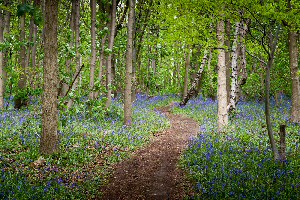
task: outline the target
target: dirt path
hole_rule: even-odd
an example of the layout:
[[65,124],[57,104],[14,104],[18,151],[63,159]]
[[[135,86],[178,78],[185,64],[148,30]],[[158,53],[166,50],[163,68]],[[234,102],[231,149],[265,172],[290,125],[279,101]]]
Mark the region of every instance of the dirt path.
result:
[[116,200],[120,199],[125,200],[149,199],[150,200],[155,199],[159,200],[170,199],[182,199],[185,195],[185,188],[188,184],[182,171],[177,168],[178,161],[181,153],[186,146],[190,137],[196,135],[199,129],[199,127],[197,123],[191,119],[178,115],[171,114],[169,111],[170,107],[166,107],[160,110],[166,114],[170,120],[171,124],[171,128],[163,132],[157,133],[155,138],[151,143],[151,144],[136,152],[134,154],[131,158],[120,163],[115,166],[114,173],[111,178],[108,185],[102,188],[104,194],[102,199],[109,200]]

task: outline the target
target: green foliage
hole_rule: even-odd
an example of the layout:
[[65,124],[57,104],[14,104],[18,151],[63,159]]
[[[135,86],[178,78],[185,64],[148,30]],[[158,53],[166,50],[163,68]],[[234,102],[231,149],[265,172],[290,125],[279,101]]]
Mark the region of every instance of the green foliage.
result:
[[17,7],[17,11],[16,15],[19,17],[23,16],[28,13],[29,15],[33,17],[34,21],[35,24],[38,25],[42,24],[43,20],[43,15],[41,9],[32,5],[25,3],[23,4],[19,4]]

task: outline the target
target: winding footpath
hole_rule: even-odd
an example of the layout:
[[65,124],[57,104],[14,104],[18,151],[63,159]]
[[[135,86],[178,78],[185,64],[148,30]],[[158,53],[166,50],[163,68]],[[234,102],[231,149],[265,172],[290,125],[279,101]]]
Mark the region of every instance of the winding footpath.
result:
[[155,134],[155,137],[151,143],[143,148],[133,153],[132,157],[119,163],[114,166],[114,171],[109,181],[108,185],[102,188],[103,195],[101,199],[106,200],[140,200],[145,199],[150,200],[179,199],[183,199],[186,194],[186,189],[189,188],[189,184],[185,177],[183,172],[178,167],[178,163],[181,153],[186,148],[190,138],[196,136],[200,126],[192,119],[170,113],[170,106],[159,109],[169,118],[171,125],[170,129]]

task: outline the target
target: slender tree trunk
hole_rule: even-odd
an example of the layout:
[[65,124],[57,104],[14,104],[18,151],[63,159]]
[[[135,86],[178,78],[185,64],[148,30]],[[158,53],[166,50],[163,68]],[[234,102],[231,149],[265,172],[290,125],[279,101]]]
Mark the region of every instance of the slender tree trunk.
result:
[[[0,110],[4,108],[4,78],[3,73],[4,65],[3,59],[4,61],[4,53],[1,49],[0,54]],[[3,36],[4,28],[4,17],[3,10],[0,10],[0,45],[4,40]]]
[[219,21],[217,25],[217,36],[219,49],[218,60],[218,130],[219,132],[223,132],[228,124],[228,119],[227,104],[228,106],[227,99],[227,90],[226,83],[227,85],[226,76],[226,65],[225,60],[224,39],[224,31],[225,33],[224,26],[224,21]]
[[288,35],[289,53],[290,71],[292,82],[292,98],[291,117],[291,121],[296,123],[300,123],[300,86],[298,72],[299,68],[298,67],[298,36],[297,32],[289,31]]
[[270,112],[270,72],[273,65],[275,52],[277,46],[279,30],[279,25],[277,28],[277,32],[275,38],[274,37],[271,31],[269,34],[269,43],[270,51],[268,55],[268,60],[266,68],[265,90],[265,111],[267,130],[268,134],[272,150],[274,158],[274,160],[279,160],[279,153],[274,139],[271,121]]
[[[8,11],[3,11],[3,26],[4,24],[3,31],[3,38],[5,34],[9,34],[10,32],[10,25],[11,13]],[[3,69],[2,73],[3,89],[3,93],[5,93],[5,88],[7,77],[6,69],[5,69],[7,65],[8,61],[8,52],[9,54],[8,50],[5,50],[3,53]],[[8,7],[9,6],[11,2],[8,0],[4,0],[4,5]],[[5,40],[5,38],[2,39]]]
[[128,25],[128,37],[127,41],[126,62],[126,82],[125,91],[124,98],[125,96],[124,103],[124,124],[127,125],[131,125],[132,121],[132,103],[131,99],[132,87],[132,77],[133,57],[133,40],[134,34],[133,30],[134,28],[135,4],[135,0],[129,0],[129,4]]
[[274,157],[275,160],[279,160],[279,156],[275,141],[274,139],[272,126],[270,116],[270,73],[271,67],[273,63],[273,58],[269,58],[266,68],[266,72],[265,87],[265,112],[266,118],[267,130],[271,146]]
[[[80,39],[80,0],[73,0],[74,2],[75,3],[71,5],[73,6],[74,4],[74,11],[75,13],[74,18],[74,22],[75,38],[75,43],[76,61],[76,72],[73,76],[73,80],[74,78],[75,80],[72,86],[72,90],[76,90],[77,86],[78,87],[80,76],[80,74],[77,77],[77,73],[80,73],[81,64],[81,56],[79,51]],[[73,104],[73,99],[70,99],[67,104],[67,108],[71,108]]]
[[96,0],[90,0],[91,16],[91,51],[92,57],[91,55],[90,70],[90,93],[89,97],[90,99],[94,99],[95,98],[94,88],[94,80],[96,57]]
[[57,98],[58,92],[57,87],[59,83],[58,72],[58,64],[57,60],[58,54],[57,31],[58,23],[58,4],[59,0],[46,0],[45,5],[45,19],[44,54],[45,54],[44,61],[44,89],[42,107],[42,133],[40,143],[40,152],[43,154],[52,154],[58,150],[58,136],[57,132],[58,124],[58,119]]
[[112,99],[112,55],[114,43],[114,38],[116,26],[116,0],[112,0],[112,4],[111,17],[109,40],[108,47],[111,51],[107,58],[107,95],[106,108],[110,107]]
[[200,68],[198,71],[194,80],[191,87],[186,96],[185,95],[181,103],[180,102],[180,106],[185,106],[189,100],[190,99],[194,96],[196,96],[197,95],[199,91],[197,90],[202,77],[202,75],[207,58],[207,54],[205,51]]
[[[15,97],[15,108],[18,109],[19,109],[24,106],[27,106],[28,102],[27,98],[24,93],[26,88],[26,83],[27,79],[26,72],[26,48],[25,44],[22,44],[20,52],[19,62],[22,68],[20,76],[18,83],[18,91],[16,96]],[[25,43],[25,13],[24,15],[20,17],[20,40],[21,42]],[[23,0],[22,3],[25,3],[25,0]]]
[[189,47],[188,49],[188,53],[187,51],[185,58],[186,59],[185,66],[185,74],[184,78],[183,91],[183,100],[186,95],[187,97],[188,89],[188,77],[190,65],[190,56],[191,52]]
[[227,83],[226,84],[228,97],[227,100],[229,104],[230,102],[230,95],[229,95],[231,91],[230,82],[231,70],[232,66],[231,61],[231,41],[230,43],[231,35],[231,24],[230,20],[226,20],[226,37],[225,44],[227,48],[226,52],[225,53],[226,72],[226,79]]
[[237,59],[238,61],[237,52],[237,44],[239,32],[240,23],[238,21],[236,24],[234,39],[232,47],[232,56],[231,67],[232,73],[231,77],[232,79],[231,84],[230,101],[228,107],[228,112],[231,113],[235,111],[236,107],[237,97],[236,92],[237,94],[238,80],[238,76]]
[[[27,76],[29,85],[31,86],[33,85],[32,82],[33,81],[32,78],[32,72],[33,74],[32,66],[30,66],[30,61],[32,57],[32,46],[29,44],[27,47],[26,57],[25,64],[25,69],[28,71],[26,72]],[[34,25],[34,19],[32,16],[30,20],[29,34],[28,41],[31,43],[33,43],[33,39]]]
[[34,42],[32,49],[32,57],[31,64],[33,68],[33,72],[32,72],[33,74],[32,75],[33,87],[36,88],[38,87],[37,78],[38,69],[37,64],[37,60],[36,62],[37,58],[37,32],[38,30],[36,25],[34,23],[33,32],[33,44]]
[[[76,33],[75,27],[76,9],[76,1],[74,0],[72,0],[71,10],[70,19],[70,28],[72,32],[70,41],[69,46],[70,49],[73,49],[74,45],[75,31]],[[61,88],[62,86],[62,88],[60,92],[60,96],[63,97],[65,96],[68,90],[69,86],[70,83],[68,83],[65,81],[63,81]],[[70,58],[66,60],[66,71],[69,77],[72,74],[71,72],[72,71],[71,68],[72,59]]]
[[[106,63],[104,54],[105,44],[107,36],[106,33],[103,38],[101,40],[100,57],[99,55],[99,68],[98,79],[101,84],[102,84],[103,80],[104,80],[103,77],[103,73],[104,69],[102,68],[106,67],[103,65]],[[95,98],[99,97],[101,91],[97,91],[95,95]],[[105,84],[105,83],[103,84],[104,86]]]

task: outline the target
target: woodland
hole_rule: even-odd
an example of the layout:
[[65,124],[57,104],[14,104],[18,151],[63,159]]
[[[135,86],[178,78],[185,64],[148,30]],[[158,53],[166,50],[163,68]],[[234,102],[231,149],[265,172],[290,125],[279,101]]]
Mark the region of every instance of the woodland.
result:
[[[299,0],[141,0],[0,0],[0,199],[300,199],[300,72],[299,68],[300,4]],[[117,178],[118,169],[124,177],[123,171],[137,177],[132,181],[138,185],[149,184],[143,178],[144,174],[151,176],[153,181],[172,181],[184,186],[180,190],[168,184],[160,189],[142,189],[138,186],[125,189],[126,195],[116,194],[118,186],[122,190],[130,182],[114,182],[113,177]],[[145,171],[138,174],[135,168],[146,165],[153,166],[159,165],[159,170]],[[144,151],[149,157],[145,165],[142,156]],[[164,156],[157,159],[153,152]],[[172,165],[163,167],[164,161]],[[178,173],[180,178],[171,178]],[[138,196],[127,196],[135,192]],[[137,163],[129,165],[135,159]]]

